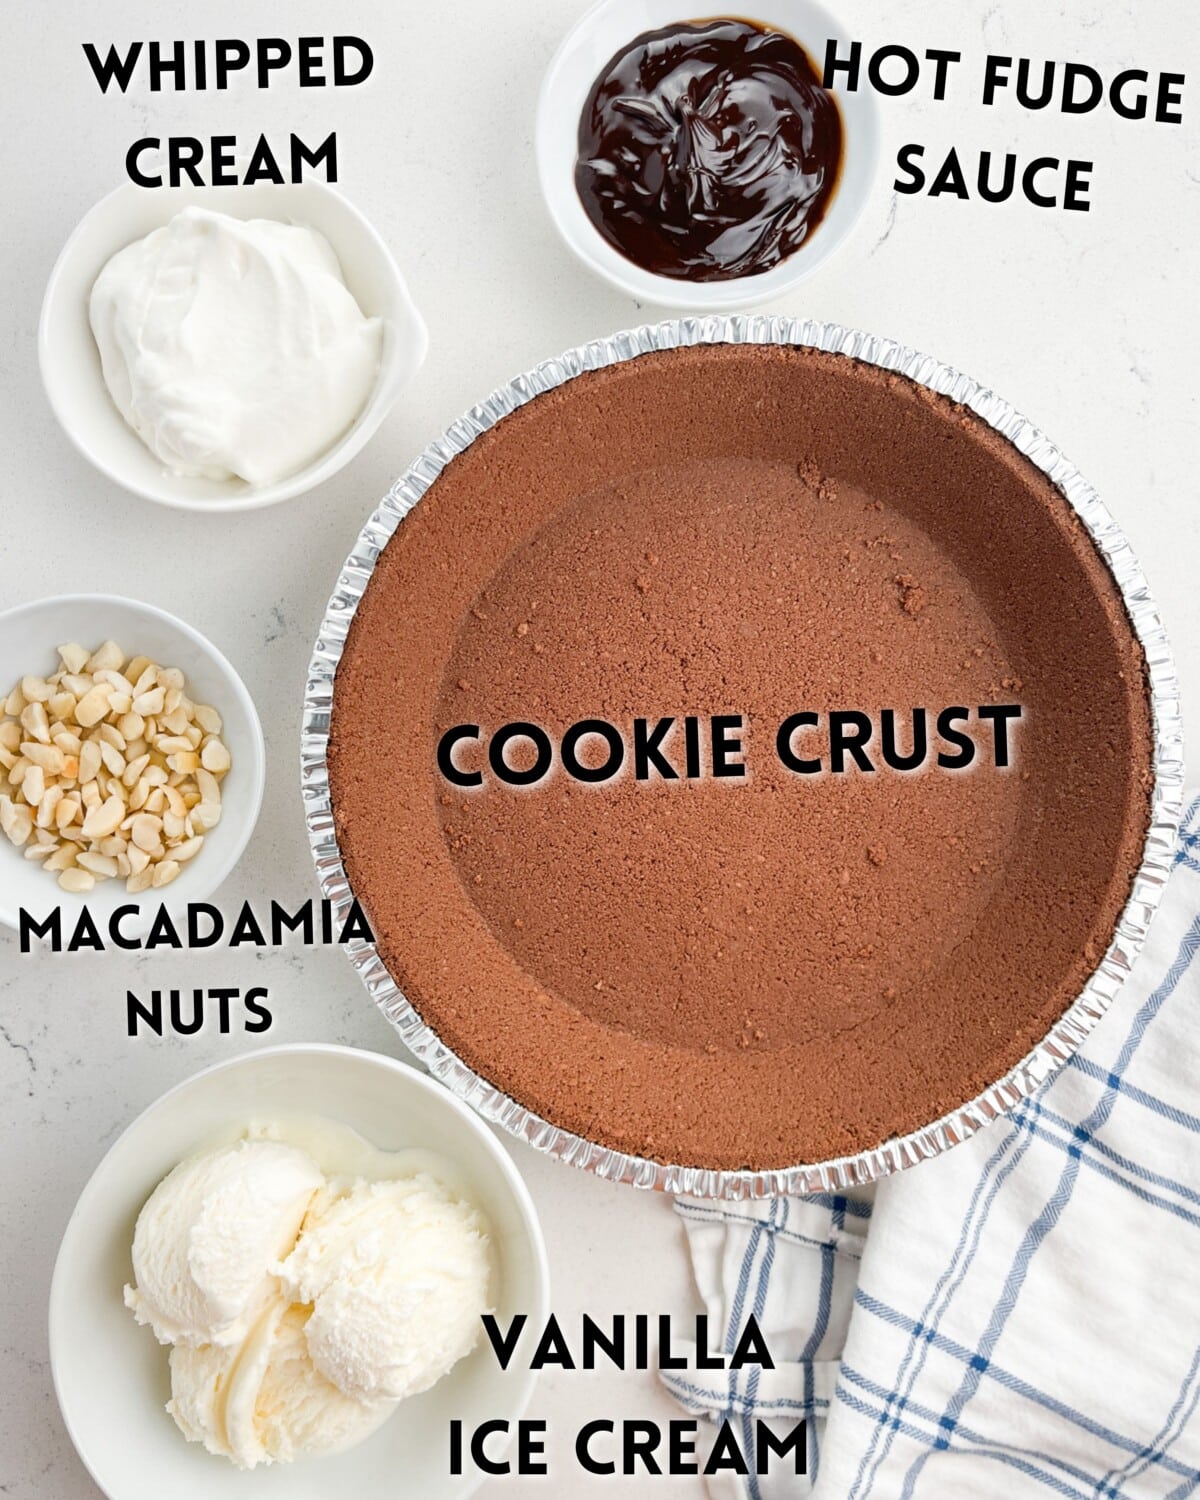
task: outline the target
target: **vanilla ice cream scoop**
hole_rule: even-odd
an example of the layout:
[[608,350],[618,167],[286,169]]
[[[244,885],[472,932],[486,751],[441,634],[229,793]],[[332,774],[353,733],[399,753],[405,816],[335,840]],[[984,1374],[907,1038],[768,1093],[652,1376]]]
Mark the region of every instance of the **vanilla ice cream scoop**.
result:
[[116,253],[101,270],[90,295],[89,317],[106,386],[125,421],[167,468],[178,474],[267,485],[297,473],[330,448],[362,412],[375,385],[383,348],[383,324],[364,315],[342,277],[337,257],[325,236],[308,227],[261,219],[245,220],[191,205],[162,227]]
[[171,1355],[172,1398],[168,1408],[184,1435],[243,1468],[344,1451],[373,1433],[395,1410],[393,1401],[362,1402],[341,1392],[313,1367],[304,1332],[311,1309],[279,1301],[273,1302],[239,1348],[176,1346]]
[[161,1343],[235,1345],[244,1338],[278,1290],[272,1267],[292,1248],[314,1195],[324,1184],[324,1176],[306,1151],[270,1140],[244,1140],[235,1145],[208,1151],[184,1160],[165,1177],[143,1207],[136,1224],[132,1254],[135,1285],[125,1289],[125,1300],[139,1323],[149,1324]]
[[126,1303],[163,1343],[170,1343],[171,1399],[167,1408],[185,1437],[242,1468],[343,1451],[376,1431],[404,1397],[427,1390],[476,1345],[490,1300],[491,1252],[484,1217],[409,1153],[381,1153],[346,1129],[315,1117],[294,1119],[290,1127],[308,1148],[284,1143],[282,1125],[258,1126],[237,1144],[204,1151],[183,1161],[159,1183],[138,1217],[132,1250],[136,1285],[125,1288]]
[[450,1189],[425,1172],[404,1179],[357,1183],[326,1206],[319,1201],[292,1254],[278,1267],[285,1290],[295,1302],[313,1305],[304,1333],[314,1367],[345,1395],[369,1402],[384,1397],[395,1401],[428,1389],[475,1346],[481,1331],[481,1315],[489,1309],[490,1256],[486,1227],[477,1210],[456,1198]]

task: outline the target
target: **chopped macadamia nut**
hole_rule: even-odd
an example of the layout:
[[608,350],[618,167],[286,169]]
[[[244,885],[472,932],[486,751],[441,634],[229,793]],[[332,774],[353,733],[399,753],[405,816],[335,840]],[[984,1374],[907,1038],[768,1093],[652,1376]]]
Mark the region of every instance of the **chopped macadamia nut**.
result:
[[64,891],[86,895],[99,881],[120,878],[131,895],[167,886],[198,853],[222,812],[222,784],[231,767],[230,753],[221,739],[223,721],[215,707],[190,701],[184,672],[139,655],[128,659],[119,644],[107,640],[91,653],[77,642],[58,647],[61,668],[49,677],[25,676],[0,703],[0,832],[31,861],[54,874]]

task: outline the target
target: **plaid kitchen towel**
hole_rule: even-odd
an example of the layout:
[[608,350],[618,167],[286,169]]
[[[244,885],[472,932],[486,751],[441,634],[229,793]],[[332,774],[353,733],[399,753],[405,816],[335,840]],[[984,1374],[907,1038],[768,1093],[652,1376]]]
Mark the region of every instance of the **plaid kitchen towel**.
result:
[[680,1202],[700,1292],[730,1346],[749,1312],[757,1312],[778,1370],[762,1373],[669,1372],[663,1377],[688,1409],[749,1428],[759,1416],[782,1428],[809,1417],[809,1480],[775,1474],[710,1480],[713,1496],[774,1500],[811,1493],[815,1500],[1002,1500],[1043,1495],[1079,1500],[1177,1500],[1200,1493],[1200,962],[1200,798],[1188,807],[1174,873],[1140,961],[1109,1015],[1064,1070],[1032,1098],[951,1152],[880,1184],[871,1215],[839,1198],[779,1200],[751,1205]]

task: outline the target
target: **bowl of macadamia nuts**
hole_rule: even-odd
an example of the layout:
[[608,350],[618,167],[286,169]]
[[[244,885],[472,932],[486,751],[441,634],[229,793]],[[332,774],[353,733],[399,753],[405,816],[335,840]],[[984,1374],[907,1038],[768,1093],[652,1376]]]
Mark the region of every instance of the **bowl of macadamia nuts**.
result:
[[138,909],[129,919],[131,932],[143,913],[206,899],[234,867],[251,837],[260,808],[266,771],[262,729],[248,690],[224,654],[186,623],[160,609],[115,595],[76,595],[40,600],[0,615],[0,921],[17,928],[22,910],[39,921],[60,907],[66,929],[84,905],[100,924],[120,906]]

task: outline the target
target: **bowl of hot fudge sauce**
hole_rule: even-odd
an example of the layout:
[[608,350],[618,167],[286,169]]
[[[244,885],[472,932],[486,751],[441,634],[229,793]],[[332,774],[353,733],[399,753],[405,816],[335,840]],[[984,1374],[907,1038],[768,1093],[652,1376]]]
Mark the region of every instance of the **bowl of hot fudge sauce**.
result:
[[674,0],[601,0],[567,36],[547,71],[539,103],[536,146],[543,191],[552,217],[568,245],[587,266],[639,301],[723,312],[755,305],[786,292],[830,257],[851,230],[867,201],[877,164],[879,131],[876,109],[870,93],[837,95],[821,86],[826,43],[843,40],[838,22],[809,0],[774,0],[751,19],[734,16],[683,17]]

